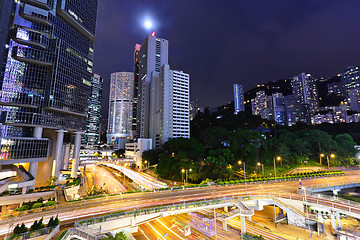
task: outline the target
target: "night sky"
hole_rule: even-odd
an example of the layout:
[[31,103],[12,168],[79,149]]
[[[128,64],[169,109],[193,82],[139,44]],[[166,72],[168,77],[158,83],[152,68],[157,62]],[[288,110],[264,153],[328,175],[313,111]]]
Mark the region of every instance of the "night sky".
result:
[[203,0],[99,0],[99,4],[94,59],[94,72],[101,75],[104,79],[103,113],[107,113],[110,74],[119,71],[133,71],[133,54],[135,43],[142,43],[147,34],[151,32],[144,29],[143,24],[147,16],[155,21],[154,28],[158,37],[169,40],[169,63],[172,69],[182,70],[190,74],[191,84],[191,98],[199,100],[200,106],[217,106],[232,100],[232,83],[242,83],[246,91],[254,87],[258,84],[288,78],[302,72],[307,72],[317,77],[330,77],[351,65],[360,65],[360,0],[354,0]]

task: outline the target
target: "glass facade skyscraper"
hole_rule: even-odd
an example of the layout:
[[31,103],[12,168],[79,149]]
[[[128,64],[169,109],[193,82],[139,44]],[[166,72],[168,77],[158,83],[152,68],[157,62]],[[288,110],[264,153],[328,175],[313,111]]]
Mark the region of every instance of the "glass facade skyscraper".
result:
[[[0,26],[2,31],[0,37],[0,59],[2,64],[0,79],[0,117],[1,139],[28,138],[35,142],[43,138],[54,141],[55,147],[54,153],[48,150],[41,158],[33,159],[30,150],[27,155],[23,153],[21,159],[15,157],[7,159],[8,163],[31,162],[43,162],[48,156],[50,164],[43,164],[44,171],[58,175],[62,163],[64,134],[75,134],[75,156],[79,147],[77,143],[86,127],[93,65],[93,51],[97,13],[97,0],[36,0],[12,1],[0,1]],[[36,175],[37,166],[29,166],[29,171]],[[4,163],[0,159],[0,166]]]
[[134,73],[130,72],[119,72],[111,74],[110,92],[108,125],[107,138],[107,143],[113,145],[117,148],[124,148],[124,143],[129,140],[132,134],[132,124],[133,104],[134,82]]
[[237,114],[241,111],[245,111],[244,100],[244,95],[243,86],[240,84],[233,84],[234,98],[234,114]]
[[88,112],[87,127],[86,131],[84,135],[84,141],[83,143],[87,145],[96,145],[100,143],[100,129],[101,105],[102,95],[103,83],[103,79],[100,75],[95,74],[94,75],[91,82],[91,94],[89,100],[89,107]]

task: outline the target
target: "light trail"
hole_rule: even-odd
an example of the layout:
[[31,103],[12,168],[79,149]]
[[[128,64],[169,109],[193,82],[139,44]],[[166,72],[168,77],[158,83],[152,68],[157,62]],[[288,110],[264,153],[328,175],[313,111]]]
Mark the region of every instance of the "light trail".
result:
[[158,230],[154,227],[148,222],[145,224],[148,224],[159,237],[161,238],[162,236],[159,231],[156,231]]
[[149,179],[130,169],[114,164],[107,163],[103,163],[103,165],[113,168],[121,172],[138,184],[143,187],[143,188],[148,190],[152,190],[160,188],[166,188],[167,186],[166,184],[161,182],[154,179]]
[[180,236],[168,227],[158,219],[155,220],[158,222],[167,229],[175,235],[180,239],[185,240],[185,239]]

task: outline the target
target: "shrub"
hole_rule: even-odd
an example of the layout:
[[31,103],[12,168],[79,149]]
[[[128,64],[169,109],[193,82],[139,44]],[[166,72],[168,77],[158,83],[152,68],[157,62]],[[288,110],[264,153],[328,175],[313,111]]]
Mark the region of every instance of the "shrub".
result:
[[47,201],[45,204],[45,206],[49,206],[56,205],[56,202],[54,201]]
[[43,203],[35,203],[32,207],[32,209],[41,208],[43,205]]
[[25,204],[22,205],[22,206],[17,209],[20,211],[24,211],[29,210],[29,206]]

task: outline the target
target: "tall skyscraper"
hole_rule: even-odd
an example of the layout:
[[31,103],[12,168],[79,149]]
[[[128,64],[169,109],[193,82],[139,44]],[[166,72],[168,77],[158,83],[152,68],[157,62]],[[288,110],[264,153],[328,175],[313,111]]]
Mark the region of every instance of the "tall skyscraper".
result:
[[108,127],[107,136],[107,143],[115,146],[115,148],[124,148],[124,144],[131,138],[132,130],[133,99],[134,87],[134,73],[130,72],[118,72],[111,74],[109,105]]
[[83,143],[87,145],[96,145],[100,143],[100,130],[101,105],[102,97],[103,79],[102,77],[96,74],[94,74],[94,75],[91,82],[91,93],[89,101],[88,117],[87,122],[87,126],[86,131],[83,138],[84,142]]
[[159,74],[153,72],[151,81],[150,114],[150,123],[149,134],[153,144],[153,147],[157,148],[159,147],[171,138],[176,138],[181,137],[186,138],[190,138],[190,114],[189,116],[190,94],[189,88],[190,82],[189,74],[185,73],[182,71],[171,70],[169,64],[164,64]]
[[134,56],[134,83],[133,106],[132,125],[133,136],[135,137],[139,137],[140,135],[140,130],[137,126],[138,121],[137,118],[137,110],[138,98],[139,90],[138,92],[139,84],[139,57],[141,45],[137,44],[135,45]]
[[353,89],[360,89],[360,76],[359,67],[357,66],[349,66],[347,69],[339,73],[338,76],[340,77],[342,85],[344,97],[347,98],[349,97],[350,90]]
[[238,114],[241,111],[245,111],[244,100],[244,95],[243,86],[240,84],[233,84],[234,98],[234,110],[235,108],[234,114]]
[[164,39],[159,38],[155,36],[155,32],[154,32],[146,37],[143,43],[140,48],[139,54],[138,87],[137,117],[137,128],[138,138],[149,138],[149,131],[150,93],[151,73],[160,73],[161,66],[168,63],[168,41]]
[[[87,109],[92,75],[94,44],[98,0],[68,0],[42,1],[0,1],[0,24],[1,28],[0,39],[0,49],[1,71],[0,78],[1,150],[0,165],[10,165],[20,163],[27,163],[23,171],[29,171],[32,177],[36,178],[38,185],[43,185],[52,176],[59,177],[60,170],[68,159],[62,159],[67,155],[64,145],[68,145],[71,139],[70,135],[74,135],[74,162],[72,176],[76,176],[79,158],[81,135],[86,128]],[[19,183],[19,188],[34,187],[33,181],[29,178],[30,184],[23,182]],[[50,150],[52,140],[54,148]]]
[[317,90],[314,78],[309,74],[304,73],[301,73],[301,74],[293,77],[292,80],[293,94],[299,99],[300,99],[301,104],[304,104],[308,110],[309,114],[309,115],[314,113],[318,108],[319,107]]

